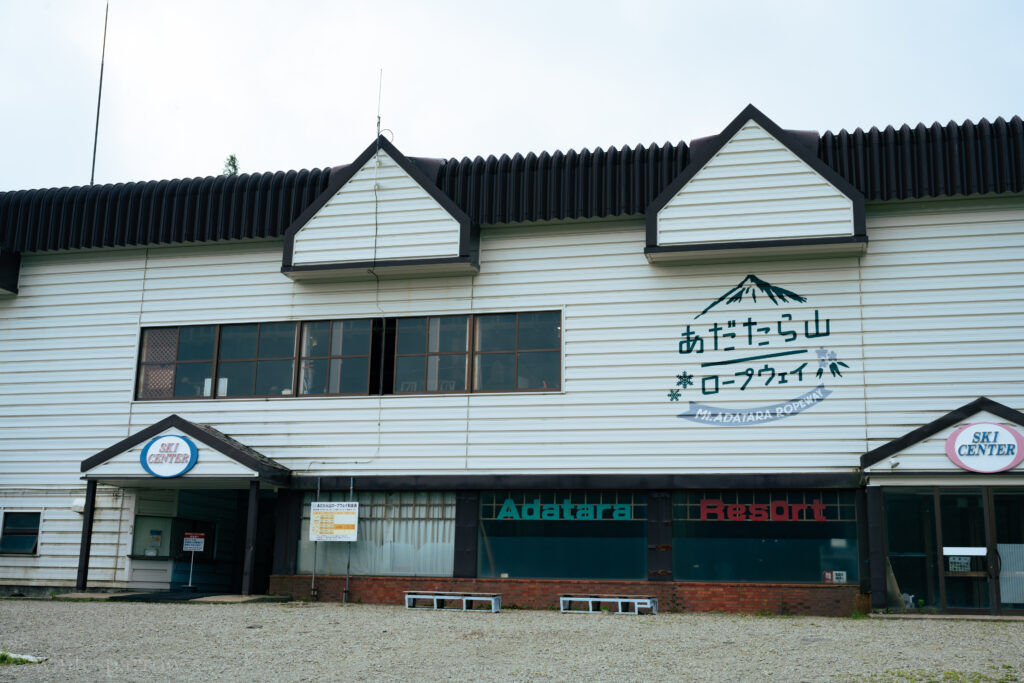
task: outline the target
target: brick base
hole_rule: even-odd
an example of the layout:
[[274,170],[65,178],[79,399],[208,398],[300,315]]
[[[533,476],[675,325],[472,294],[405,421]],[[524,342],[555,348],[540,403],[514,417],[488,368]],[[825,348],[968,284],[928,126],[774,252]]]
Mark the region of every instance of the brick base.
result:
[[[348,601],[381,604],[403,604],[403,591],[415,590],[501,593],[503,606],[536,609],[556,608],[561,594],[607,594],[650,595],[658,598],[660,611],[680,610],[697,612],[718,611],[737,613],[757,613],[838,616],[848,616],[855,611],[869,612],[869,596],[860,594],[858,585],[751,583],[665,582],[540,579],[474,579],[352,576]],[[270,592],[305,599],[311,599],[311,577],[307,575],[273,575],[270,579]],[[342,601],[346,580],[344,576],[321,576],[316,579],[319,601]]]

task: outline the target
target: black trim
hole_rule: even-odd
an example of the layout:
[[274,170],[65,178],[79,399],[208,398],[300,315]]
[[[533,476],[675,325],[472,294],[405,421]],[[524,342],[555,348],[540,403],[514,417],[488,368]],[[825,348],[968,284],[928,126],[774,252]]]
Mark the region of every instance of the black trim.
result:
[[869,556],[871,607],[875,609],[883,609],[887,607],[886,587],[886,561],[884,547],[884,517],[882,491],[880,487],[867,487],[866,500],[868,511],[867,521],[869,544]]
[[477,574],[479,521],[480,513],[480,506],[479,493],[475,491],[459,491],[456,495],[453,578],[476,578]]
[[869,241],[866,235],[855,235],[851,236],[783,239],[775,240],[755,240],[739,242],[720,242],[682,245],[660,246],[646,246],[644,254],[666,254],[684,252],[723,251],[731,251],[743,249],[759,249],[777,247],[790,247],[856,244],[865,244]]
[[[372,261],[315,264],[294,266],[282,266],[281,270],[282,274],[324,273],[335,271],[363,271],[412,266],[420,267],[429,266],[463,265],[468,266],[467,272],[479,270],[479,263],[473,257],[467,256],[443,257],[416,259],[395,259]],[[370,274],[366,272],[366,278],[372,278]]]
[[248,495],[246,521],[246,530],[243,565],[242,585],[241,590],[242,595],[252,595],[252,590],[256,551],[256,542],[258,526],[259,492],[259,481],[254,480],[250,482]]
[[[469,216],[460,209],[453,200],[438,187],[436,181],[428,177],[423,170],[403,154],[382,134],[373,142],[346,168],[332,177],[327,187],[290,225],[285,232],[281,272],[286,274],[319,270],[384,267],[388,265],[426,265],[433,261],[460,263],[464,262],[478,265],[479,243],[479,231]],[[350,180],[355,176],[378,151],[383,151],[436,201],[460,226],[458,259],[417,259],[361,262],[354,264],[342,263],[300,266],[293,265],[294,237],[332,197]]]
[[176,429],[214,449],[244,466],[257,472],[260,480],[284,486],[288,484],[291,476],[291,471],[263,456],[261,459],[244,450],[234,443],[218,436],[209,430],[173,414],[82,461],[80,471],[84,473],[131,448],[155,436],[168,429]]
[[76,589],[82,591],[86,589],[87,583],[91,546],[97,486],[97,481],[87,481],[85,508],[84,506],[80,547],[80,551],[76,581]]
[[857,527],[860,593],[865,594],[870,594],[871,585],[870,578],[870,570],[869,535],[866,521],[869,517],[867,510],[867,498],[865,488],[860,488],[855,493],[855,511],[858,522]]
[[672,522],[672,493],[667,491],[652,491],[647,496],[647,580],[652,581],[673,581]]
[[748,121],[752,120],[763,128],[778,141],[852,201],[854,237],[866,237],[864,197],[857,189],[821,160],[794,134],[782,129],[753,105],[749,103],[738,116],[712,141],[701,145],[695,150],[691,149],[692,156],[689,163],[682,171],[651,203],[645,210],[647,247],[658,247],[658,212],[667,205],[682,188],[715,156]]
[[1019,425],[1024,426],[1024,414],[1014,409],[985,397],[980,397],[937,419],[879,447],[867,452],[861,456],[861,468],[865,469],[947,428],[965,420],[979,412],[986,411]]
[[21,255],[17,253],[11,253],[0,251],[0,291],[5,291],[12,294],[18,294],[18,285],[20,270]]
[[297,573],[297,557],[298,545],[301,534],[301,512],[303,495],[301,491],[283,489],[278,492],[278,497],[275,509],[275,529],[272,573],[278,575],[289,575]]
[[[736,474],[649,474],[593,475],[563,474],[541,475],[425,475],[355,476],[355,488],[365,491],[432,490],[559,490],[573,489],[636,490],[735,489],[860,488],[860,473]],[[296,489],[315,490],[319,479],[322,490],[349,490],[350,476],[327,476],[321,477],[293,474],[291,486]]]

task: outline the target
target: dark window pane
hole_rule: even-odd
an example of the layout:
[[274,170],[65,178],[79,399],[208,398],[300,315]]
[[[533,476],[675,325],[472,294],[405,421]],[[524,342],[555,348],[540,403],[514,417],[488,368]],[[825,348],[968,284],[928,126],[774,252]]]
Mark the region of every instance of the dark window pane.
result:
[[424,353],[426,349],[426,318],[406,318],[397,320],[397,354]]
[[511,350],[515,348],[515,314],[501,314],[497,315],[487,315],[476,317],[476,351]]
[[7,512],[4,516],[4,523],[3,525],[4,533],[13,532],[36,532],[39,527],[40,513],[34,512]]
[[518,317],[518,349],[522,350],[535,349],[555,349],[560,348],[560,326],[561,314],[557,312],[543,312],[541,313],[520,313]]
[[395,393],[420,392],[424,390],[424,377],[425,365],[423,356],[412,356],[410,357],[398,357],[396,362],[395,385]]
[[221,360],[240,359],[250,359],[256,357],[257,345],[257,332],[258,326],[254,324],[247,324],[243,325],[231,325],[222,327],[219,354]]
[[560,352],[554,351],[547,352],[531,352],[518,354],[517,378],[517,389],[557,389],[560,385]]
[[36,535],[4,535],[0,540],[0,553],[20,553],[31,554],[35,552],[37,537]]
[[180,327],[179,334],[177,356],[178,361],[201,360],[213,360],[215,336],[215,326],[209,325],[207,326],[198,326]]
[[371,328],[372,320],[353,320],[351,321],[338,321],[334,323],[334,332],[332,340],[332,355],[368,355],[370,351]]
[[141,371],[138,393],[138,398],[148,399],[171,398],[174,379],[174,364],[161,364],[159,365],[143,365],[140,370]]
[[177,328],[166,328],[145,330],[143,338],[142,361],[150,363],[155,362],[161,363],[175,361],[177,353],[177,342],[178,332]]
[[292,322],[261,324],[259,332],[259,358],[278,358],[293,357],[295,350],[295,337],[296,323]]
[[323,394],[327,392],[328,360],[324,359],[308,360],[302,360],[301,368],[300,387],[300,394],[304,395],[317,394]]
[[515,388],[515,373],[514,369],[515,355],[508,352],[508,354],[488,354],[476,356],[474,380],[474,389],[480,391],[492,391],[511,390]]
[[302,357],[319,356],[324,356],[328,355],[328,348],[330,333],[331,323],[327,321],[306,323],[303,325],[302,342]]
[[292,394],[292,378],[294,370],[294,362],[290,360],[273,360],[271,361],[258,361],[257,368],[255,394],[260,395],[280,396]]
[[467,364],[465,355],[459,354],[455,355],[427,356],[427,390],[444,392],[453,391],[465,391],[466,371]]
[[343,360],[335,359],[331,360],[331,393],[350,394],[366,394],[368,389],[369,358],[348,358]]
[[255,362],[240,362],[220,363],[218,373],[217,392],[219,396],[253,396],[255,366]]
[[174,390],[174,397],[197,397],[210,396],[212,387],[211,379],[212,373],[212,363],[181,363],[176,366]]
[[431,319],[429,346],[428,350],[432,352],[463,352],[467,350],[468,334],[468,316],[447,316]]

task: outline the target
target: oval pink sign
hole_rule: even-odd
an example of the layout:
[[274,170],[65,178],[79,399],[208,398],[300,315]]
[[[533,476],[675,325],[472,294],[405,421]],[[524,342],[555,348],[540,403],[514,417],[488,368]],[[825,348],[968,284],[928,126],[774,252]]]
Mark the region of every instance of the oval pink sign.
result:
[[959,467],[976,473],[995,473],[1012,469],[1024,461],[1024,439],[1018,431],[1001,424],[989,423],[972,423],[958,428],[946,439],[946,453],[948,458]]

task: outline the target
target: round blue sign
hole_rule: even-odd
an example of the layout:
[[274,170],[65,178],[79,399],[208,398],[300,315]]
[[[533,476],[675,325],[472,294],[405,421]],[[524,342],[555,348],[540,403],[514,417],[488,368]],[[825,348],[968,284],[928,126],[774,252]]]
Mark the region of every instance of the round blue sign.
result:
[[194,467],[198,459],[198,450],[195,444],[186,437],[178,435],[162,435],[154,438],[141,450],[140,461],[144,470],[153,476],[161,478],[172,478],[184,475]]

